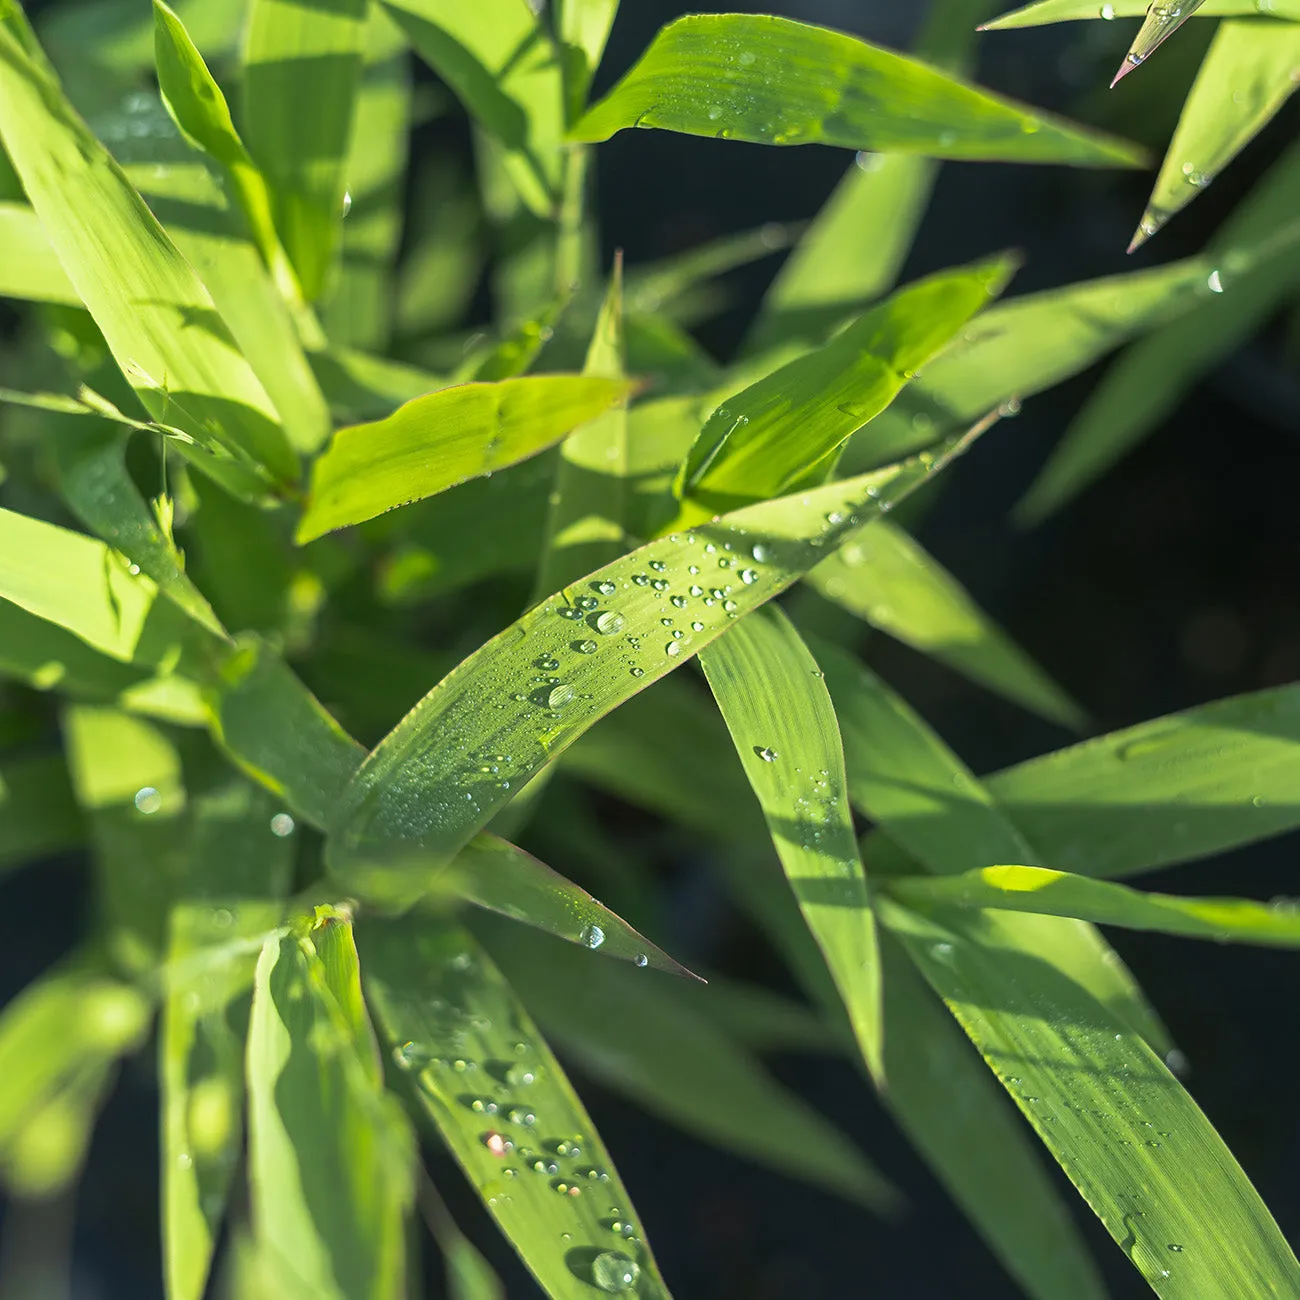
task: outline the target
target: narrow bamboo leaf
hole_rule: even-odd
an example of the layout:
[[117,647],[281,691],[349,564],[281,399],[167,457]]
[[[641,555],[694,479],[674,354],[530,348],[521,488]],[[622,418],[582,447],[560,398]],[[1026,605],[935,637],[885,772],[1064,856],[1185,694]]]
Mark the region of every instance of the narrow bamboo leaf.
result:
[[67,629],[93,648],[121,662],[155,666],[174,666],[179,656],[214,644],[213,636],[169,600],[161,599],[153,580],[130,571],[129,562],[101,541],[12,512],[0,510],[0,596],[37,616]]
[[[1073,20],[1145,17],[1151,7],[1151,0],[1114,0],[1113,4],[1100,6],[1087,0],[1038,0],[983,24],[981,30],[1025,27]],[[1194,7],[1194,15],[1204,17],[1232,17],[1253,16],[1262,12],[1259,0],[1204,0]],[[1300,0],[1266,0],[1268,14],[1276,18],[1300,20]]]
[[877,1070],[881,1052],[880,973],[875,920],[852,823],[842,745],[833,705],[815,662],[790,622],[776,609],[764,609],[751,616],[701,654],[701,663],[750,782],[760,802],[782,866],[839,991],[864,1060]]
[[934,906],[1000,910],[1069,917],[1131,929],[1158,931],[1188,937],[1280,947],[1300,947],[1300,911],[1290,901],[1265,904],[1238,898],[1188,898],[1141,892],[1128,887],[1036,867],[993,866],[941,879],[906,878],[889,884],[889,892],[915,910]]
[[457,856],[438,888],[481,907],[608,956],[618,958],[641,968],[649,966],[669,973],[690,976],[688,971],[591,895],[519,848],[495,835],[481,834],[468,844]]
[[1016,266],[1010,259],[1000,258],[959,271],[940,273],[906,289],[870,311],[824,347],[788,363],[719,406],[705,424],[683,464],[678,483],[678,494],[695,505],[682,522],[787,492],[815,477],[817,471],[853,433],[886,408],[914,373],[944,347],[961,327],[1002,289]]
[[[1028,862],[1039,857],[987,791],[933,731],[887,686],[844,652],[818,640],[815,649],[841,720],[851,797],[855,805],[933,873],[947,875],[1004,860],[1010,854]],[[1004,919],[1008,942],[1016,942],[1079,983],[1164,1054],[1174,1045],[1128,969],[1095,928],[1079,921],[1023,916]],[[882,875],[868,839],[864,860]]]
[[580,955],[560,950],[538,937],[518,934],[516,927],[488,929],[488,945],[510,983],[524,992],[523,1000],[548,1034],[592,1076],[696,1136],[881,1212],[898,1207],[898,1194],[841,1131],[770,1077],[759,1062],[713,1022],[665,990],[665,983],[618,967],[593,980]]
[[356,98],[350,140],[344,165],[347,188],[339,273],[323,317],[327,333],[337,345],[383,350],[388,346],[394,307],[393,266],[402,232],[404,185],[412,111],[411,63],[405,39],[385,10],[376,5],[369,9],[365,62]]
[[[886,503],[899,499],[947,462],[942,458],[928,465],[915,463],[735,513],[688,534],[670,536],[641,548],[539,606],[475,653],[432,690],[366,760],[333,820],[328,852],[331,869],[352,888],[412,896],[401,866],[404,854],[422,871],[439,858],[450,859],[508,800],[512,789],[531,779],[599,718],[688,659],[744,615],[783,591],[825,553],[823,549],[847,539]],[[477,771],[482,751],[508,756],[490,781]]]
[[1126,75],[1144,62],[1167,39],[1204,4],[1206,0],[1183,0],[1180,4],[1152,3],[1145,17],[1141,28],[1122,64],[1111,84],[1112,88]]
[[162,1179],[164,1263],[169,1300],[202,1300],[242,1143],[243,1033],[230,1022],[243,1020],[261,938],[278,924],[292,871],[295,843],[285,835],[274,797],[226,770],[216,782],[191,794],[190,862],[183,900],[172,909],[166,952],[169,971],[159,1037],[159,1073],[162,1097]]
[[1106,1290],[1057,1187],[1048,1178],[1038,1152],[981,1061],[919,975],[893,935],[881,931],[883,1048],[876,1084],[895,1119],[1011,1276],[1036,1300],[1101,1300]]
[[[859,153],[837,188],[776,276],[747,339],[747,351],[758,352],[793,337],[810,345],[824,341],[830,329],[895,284],[931,193],[936,170],[932,162],[900,154]],[[917,44],[917,56],[948,71],[964,73],[974,42],[974,22],[994,7],[986,0],[943,0],[931,7]]]
[[1079,706],[977,606],[963,587],[906,532],[882,519],[859,539],[841,548],[811,571],[806,580],[825,597],[887,633],[1046,718],[1078,731],[1086,726],[1086,716]]
[[367,10],[366,0],[333,0],[328,4],[304,6],[285,0],[252,0],[244,49],[241,114],[248,147],[270,184],[275,224],[309,301],[321,297],[337,256],[345,190],[344,168],[365,47]]
[[458,0],[384,0],[386,9],[406,35],[415,50],[453,90],[479,127],[501,145],[503,166],[520,198],[536,216],[551,217],[560,203],[564,101],[561,60],[552,41],[524,0],[488,0],[469,6]]
[[982,413],[1003,404],[1013,404],[1082,371],[1126,341],[1194,309],[1214,295],[1208,284],[1214,261],[1198,257],[1149,270],[1080,283],[995,304],[975,320],[872,424],[870,433],[849,444],[841,469],[867,469],[879,456],[904,455],[966,425]]
[[410,1202],[414,1148],[403,1117],[384,1090],[379,1060],[362,997],[351,922],[326,911],[304,932],[268,939],[258,960],[248,1040],[249,1161],[254,1232],[283,1296],[316,1296],[324,1300],[398,1300],[406,1295],[404,1218]]
[[989,777],[985,783],[1002,808],[1039,850],[1036,863],[1096,878],[1120,877],[1207,855],[1300,827],[1300,802],[1295,793],[1300,766],[1300,689],[1289,686],[1224,700],[1157,719],[1038,758]]
[[634,385],[621,381],[565,376],[545,376],[501,381],[494,384],[465,384],[412,400],[384,421],[339,430],[314,467],[308,505],[297,530],[300,543],[515,463],[537,453],[628,394]]
[[[134,93],[94,122],[100,136],[112,143],[115,160],[161,222],[183,257],[198,273],[252,369],[273,402],[292,445],[303,453],[315,452],[330,430],[329,415],[300,337],[318,337],[320,329],[301,306],[301,291],[273,227],[264,180],[242,153],[242,142],[226,140],[222,99],[214,102],[204,91],[221,94],[196,56],[167,77],[171,117],[161,100]],[[204,152],[192,147],[195,140],[204,143]],[[183,116],[178,107],[193,101]]]
[[145,405],[160,422],[178,425],[215,456],[234,460],[237,468],[262,477],[268,489],[286,487],[296,477],[297,463],[267,395],[233,340],[205,287],[169,240],[106,151],[91,134],[56,86],[8,28],[0,28],[0,135],[70,281],[94,317],[120,366]]
[[882,916],[948,1006],[1064,1170],[1157,1295],[1171,1297],[1216,1293],[1255,1298],[1282,1296],[1300,1287],[1300,1268],[1260,1198],[1205,1116],[1149,1047],[1084,990],[1049,965],[1008,945],[996,921],[949,913],[939,922],[882,902]]
[[293,813],[319,829],[327,826],[365,752],[353,741],[270,647],[256,638],[244,638],[237,653],[223,663],[219,686],[208,696],[214,736],[233,761],[254,780],[279,795]]
[[8,759],[0,763],[0,871],[80,846],[85,834],[80,813],[72,794],[65,762],[60,754]]
[[150,1010],[147,999],[134,988],[82,965],[45,974],[9,1002],[0,1018],[0,1170],[11,1192],[45,1197],[56,1193],[73,1180],[80,1165],[103,1092],[116,1059],[138,1048],[149,1030]]
[[663,28],[632,70],[571,129],[572,140],[601,141],[628,127],[641,126],[769,144],[829,144],[859,150],[924,154],[932,157],[1068,163],[1093,166],[1142,165],[1142,152],[1133,146],[1015,106],[947,76],[926,65],[834,31],[776,17],[726,14],[683,17]]
[[[626,551],[628,451],[626,402],[620,402],[573,431],[560,446],[536,587],[538,596],[546,596]],[[620,381],[626,378],[623,326],[622,263],[620,255],[615,265],[609,287],[592,335],[583,371],[584,375]]]
[[81,300],[58,259],[35,211],[25,203],[0,201],[0,296],[78,306]]
[[1223,227],[1209,252],[1216,263],[1207,282],[1212,293],[1197,309],[1178,318],[1129,349],[1105,376],[1017,507],[1016,515],[1023,524],[1037,523],[1089,486],[1176,408],[1196,380],[1241,345],[1300,284],[1300,226],[1294,216],[1300,209],[1300,147],[1298,143],[1285,152]]
[[1227,21],[1220,25],[1185,103],[1179,123],[1130,251],[1141,245],[1210,183],[1300,88],[1300,26],[1281,26],[1267,19]]
[[[52,453],[57,464],[63,496],[78,518],[156,583],[160,592],[216,637],[225,639],[225,632],[207,600],[185,573],[184,559],[169,530],[139,492],[126,467],[126,440],[119,429],[104,421],[96,421],[88,428],[55,426]],[[170,513],[171,499],[163,496],[158,503],[159,510]]]
[[557,33],[564,62],[566,101],[568,115],[571,120],[577,118],[584,108],[591,80],[600,62],[619,7],[619,0],[560,0],[557,27]]
[[366,991],[397,1068],[407,1076],[413,1094],[485,1202],[490,1213],[547,1295],[559,1300],[596,1291],[628,1292],[646,1300],[666,1300],[667,1292],[627,1192],[576,1093],[512,989],[484,950],[459,928],[412,917],[361,929]]

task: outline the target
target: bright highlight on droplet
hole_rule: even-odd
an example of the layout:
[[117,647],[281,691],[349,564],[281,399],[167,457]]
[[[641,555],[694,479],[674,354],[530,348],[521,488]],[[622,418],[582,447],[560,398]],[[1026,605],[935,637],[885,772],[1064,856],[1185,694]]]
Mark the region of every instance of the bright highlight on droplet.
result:
[[141,814],[150,815],[157,812],[162,807],[162,796],[156,788],[146,785],[137,791],[133,801],[136,808]]
[[295,820],[289,813],[281,812],[272,817],[270,823],[270,829],[275,836],[282,838],[290,836],[296,828]]

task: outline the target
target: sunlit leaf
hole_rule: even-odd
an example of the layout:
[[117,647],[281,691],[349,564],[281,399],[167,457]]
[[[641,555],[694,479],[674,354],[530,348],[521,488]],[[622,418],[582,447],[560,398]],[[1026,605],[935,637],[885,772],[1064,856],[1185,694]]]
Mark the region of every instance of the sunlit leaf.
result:
[[81,300],[53,250],[35,211],[25,203],[0,202],[0,296],[80,306]]
[[1265,19],[1223,22],[1219,27],[1184,106],[1177,129],[1130,250],[1139,246],[1196,196],[1198,190],[1209,184],[1300,88],[1300,26],[1284,26]]
[[569,116],[574,119],[582,113],[591,80],[601,60],[619,5],[619,0],[559,0],[557,31],[565,67],[566,100]]
[[916,61],[831,30],[770,16],[726,14],[683,17],[663,28],[632,70],[570,130],[571,139],[601,141],[626,128],[640,126],[770,144],[829,144],[859,150],[913,153],[949,158],[1048,161],[1098,166],[1140,166],[1143,154],[1133,146],[1038,115],[962,83]]
[[[1112,3],[1099,5],[1088,0],[1038,0],[983,24],[982,30],[1023,27],[1074,20],[1145,17],[1151,7],[1151,0],[1116,0]],[[1193,8],[1197,17],[1238,17],[1259,15],[1262,11],[1260,0],[1203,0]],[[1268,13],[1277,18],[1300,19],[1300,0],[1264,0]]]
[[412,400],[384,421],[339,430],[313,469],[309,503],[297,530],[300,543],[510,465],[540,451],[628,394],[633,386],[624,381],[568,376],[543,376],[484,384],[464,384]]
[[400,1300],[406,1295],[404,1219],[410,1203],[413,1143],[400,1111],[385,1092],[373,1032],[363,1003],[351,922],[327,909],[304,931],[268,939],[258,960],[248,1041],[249,1164],[254,1232],[282,1295],[327,1300]]
[[1215,1293],[1254,1297],[1283,1296],[1300,1286],[1300,1267],[1260,1198],[1208,1120],[1146,1043],[1077,984],[1007,940],[998,920],[950,913],[940,921],[883,902],[881,914],[964,1028],[1053,1155],[1156,1294],[1169,1298]]
[[505,974],[549,1035],[594,1077],[698,1137],[845,1196],[878,1211],[896,1207],[898,1195],[840,1131],[780,1085],[725,1030],[664,989],[666,982],[617,967],[594,981],[579,954],[562,951],[540,939],[495,926],[489,932],[489,946]]
[[406,1075],[415,1099],[435,1125],[498,1224],[547,1294],[560,1300],[587,1290],[630,1291],[646,1300],[664,1300],[667,1293],[629,1197],[579,1098],[509,985],[480,946],[461,929],[413,918],[362,928],[365,987],[398,1069]]

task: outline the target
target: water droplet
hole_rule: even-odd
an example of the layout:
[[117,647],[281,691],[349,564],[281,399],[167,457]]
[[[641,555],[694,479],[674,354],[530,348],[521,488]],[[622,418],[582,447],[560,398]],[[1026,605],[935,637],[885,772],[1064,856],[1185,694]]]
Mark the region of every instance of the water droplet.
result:
[[537,669],[548,672],[553,671],[559,668],[559,661],[551,656],[543,656],[534,661],[534,665]]
[[642,952],[635,957],[635,962],[636,966],[643,968],[648,965],[648,956]]
[[608,580],[602,580],[597,582],[593,583],[593,588],[602,595],[607,596],[614,595],[617,589],[615,582]]
[[585,655],[595,654],[598,648],[597,643],[591,640],[583,640],[572,643],[571,648],[576,652]]
[[176,1163],[181,1170],[190,1170],[193,1166],[193,1158],[187,1153],[182,1153],[177,1156]]
[[290,836],[296,828],[295,821],[289,813],[281,812],[271,817],[270,828],[275,837],[283,838]]
[[685,596],[675,595],[670,598],[670,603],[675,607],[679,609],[685,607],[688,602]]
[[654,560],[649,562],[649,566],[653,571],[663,573],[667,568],[666,563],[660,560]]
[[674,640],[665,646],[665,654],[670,657],[676,657],[680,652],[680,647]]
[[635,1288],[640,1272],[639,1265],[629,1257],[619,1252],[603,1252],[596,1256],[591,1265],[591,1277],[594,1284],[606,1293],[619,1294],[630,1292]]
[[560,608],[556,611],[559,616],[571,620],[577,620],[582,618],[582,611],[575,607],[569,606],[565,606]]
[[651,580],[647,574],[635,574],[632,578],[633,584],[644,587],[649,585]]
[[1183,1245],[1174,1243],[1169,1243],[1167,1247],[1169,1251],[1176,1253],[1182,1253],[1184,1249]]
[[645,674],[643,669],[639,667],[634,667],[630,670],[630,674],[635,678],[643,677]]
[[656,579],[651,582],[652,588],[658,592],[666,591],[670,585],[666,579]]
[[605,941],[605,933],[600,926],[593,924],[587,924],[580,933],[580,942],[591,949],[598,949]]
[[1224,293],[1224,287],[1220,275],[1220,271],[1217,269],[1210,274],[1207,281],[1207,285],[1211,292],[1219,294]]
[[162,806],[162,796],[156,788],[146,785],[137,791],[133,801],[137,810],[143,814],[148,815],[156,813]]
[[769,747],[755,746],[753,751],[762,761],[769,762],[774,762],[779,756],[777,751]]
[[692,622],[691,626],[692,630],[698,633],[704,630],[704,624],[697,620]]
[[745,569],[740,572],[741,581],[747,585],[751,585],[756,582],[759,576],[755,570],[751,569]]
[[693,585],[688,589],[690,596],[697,598],[701,597],[705,594],[703,588],[697,585]]
[[229,908],[218,908],[213,911],[211,918],[213,925],[223,929],[228,928],[233,924],[234,918],[234,914]]
[[570,684],[559,684],[544,695],[545,706],[549,709],[557,709],[565,706],[575,698],[575,690]]
[[599,602],[595,597],[589,596],[581,596],[576,599],[574,603],[581,610],[588,612],[595,610],[598,606]]
[[1102,20],[1109,21],[1113,20],[1115,16],[1115,10],[1112,4],[1108,3],[1102,5],[1099,11],[1099,15]]
[[763,563],[767,561],[769,557],[768,547],[761,543],[757,543],[751,549],[751,554],[754,561],[759,563]]
[[597,616],[595,623],[595,628],[600,635],[612,635],[618,633],[625,625],[625,619],[622,614],[612,611],[607,611]]

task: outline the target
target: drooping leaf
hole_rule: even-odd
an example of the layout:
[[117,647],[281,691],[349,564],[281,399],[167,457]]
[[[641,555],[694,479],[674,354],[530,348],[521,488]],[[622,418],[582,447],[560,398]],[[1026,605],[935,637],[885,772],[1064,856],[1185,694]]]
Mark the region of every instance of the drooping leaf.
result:
[[276,227],[309,301],[321,297],[337,257],[346,180],[344,168],[366,41],[366,0],[332,0],[328,3],[304,5],[285,0],[252,0],[243,54],[241,115],[248,148],[269,182]]
[[723,1028],[663,990],[666,982],[617,967],[593,981],[581,958],[533,936],[516,934],[516,928],[490,927],[487,943],[505,974],[551,1038],[576,1059],[589,1074],[692,1134],[880,1211],[897,1205],[897,1193],[841,1132],[781,1086]]
[[[466,660],[421,701],[367,759],[330,825],[329,868],[350,888],[411,898],[421,875],[459,850],[510,799],[501,782],[517,790],[599,718],[685,661],[742,616],[783,591],[825,551],[852,535],[881,505],[906,495],[946,460],[914,463],[737,512],[699,529],[652,542],[538,606]],[[477,772],[480,751],[507,756],[491,781]],[[750,560],[755,545],[764,560]]]
[[339,430],[314,467],[308,505],[297,530],[300,543],[520,461],[540,451],[628,394],[633,386],[624,381],[558,375],[509,380],[491,384],[464,384],[414,399],[385,420]]
[[351,922],[326,908],[305,931],[268,938],[257,964],[247,1050],[250,1179],[254,1233],[281,1295],[326,1300],[398,1300],[406,1295],[404,1219],[410,1203],[413,1145],[404,1118],[385,1091],[374,1037],[362,998]]
[[83,842],[85,831],[70,787],[66,765],[60,754],[8,759],[0,763],[0,871],[77,847]]
[[1177,129],[1130,250],[1141,245],[1210,183],[1300,88],[1300,26],[1284,26],[1268,19],[1225,21],[1219,27],[1184,106]]
[[1121,885],[1036,867],[993,866],[941,879],[907,877],[888,884],[889,892],[916,910],[933,906],[987,909],[1079,918],[1098,924],[1175,934],[1187,937],[1285,947],[1300,947],[1300,911],[1290,901],[1265,904],[1238,898],[1188,898],[1142,892]]
[[112,159],[81,121],[47,71],[31,58],[9,26],[0,27],[0,134],[60,262],[143,403],[160,422],[180,426],[246,491],[285,489],[296,476],[296,459],[266,393],[237,347],[205,287],[172,244]]
[[361,929],[365,988],[396,1065],[408,1080],[412,1093],[543,1290],[556,1300],[600,1290],[626,1291],[646,1300],[666,1300],[667,1293],[627,1192],[578,1097],[514,992],[483,949],[463,929],[411,917]]
[[1053,1155],[1156,1294],[1167,1298],[1216,1293],[1260,1298],[1286,1295],[1300,1286],[1300,1267],[1257,1193],[1203,1113],[1146,1043],[1075,982],[1007,940],[998,920],[951,913],[933,920],[882,901],[881,915],[948,1006]]
[[0,296],[80,306],[81,300],[53,250],[35,211],[25,203],[0,201]]
[[742,504],[787,493],[804,484],[824,480],[840,445],[887,406],[917,370],[943,348],[957,331],[1003,288],[1014,268],[1012,260],[1001,258],[958,271],[941,273],[913,285],[867,313],[823,347],[788,363],[717,407],[701,431],[682,466],[676,490],[688,505],[679,523],[684,525]]
[[824,596],[879,629],[1045,717],[1077,731],[1083,728],[1087,716],[1068,695],[976,605],[964,588],[907,533],[886,520],[877,521],[861,538],[845,545],[812,570],[806,580]]
[[830,30],[777,17],[736,14],[686,16],[664,27],[632,70],[570,130],[570,139],[595,142],[635,125],[770,144],[829,144],[859,150],[926,154],[933,157],[1070,163],[1096,166],[1141,166],[1142,153],[1132,146],[1020,108],[908,58]]

